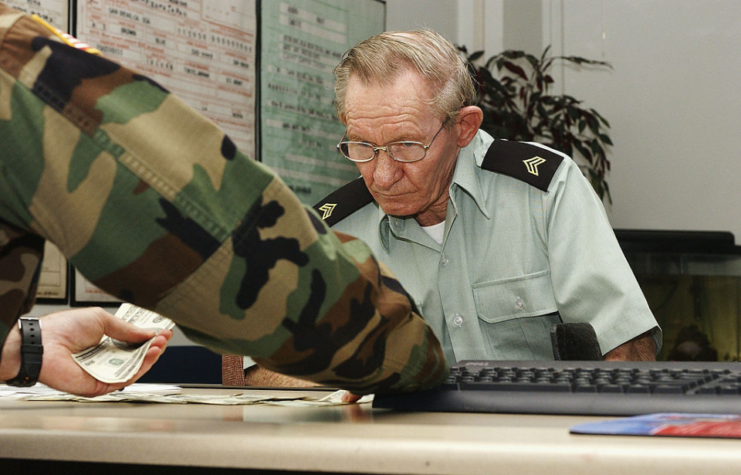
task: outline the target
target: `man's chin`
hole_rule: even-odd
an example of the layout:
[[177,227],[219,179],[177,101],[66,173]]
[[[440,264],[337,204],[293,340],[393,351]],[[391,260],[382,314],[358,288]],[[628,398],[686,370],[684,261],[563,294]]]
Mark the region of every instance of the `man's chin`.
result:
[[388,215],[398,218],[407,218],[415,216],[416,212],[412,212],[407,208],[396,206],[387,206],[381,205],[382,210]]
[[400,218],[405,218],[414,216],[420,211],[414,206],[410,206],[409,201],[410,196],[399,196],[393,197],[381,196],[377,194],[374,194],[374,198],[384,212],[388,215]]

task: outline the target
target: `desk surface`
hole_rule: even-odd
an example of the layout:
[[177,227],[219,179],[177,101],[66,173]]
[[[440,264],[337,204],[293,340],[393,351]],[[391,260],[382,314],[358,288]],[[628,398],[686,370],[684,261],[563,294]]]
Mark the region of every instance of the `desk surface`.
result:
[[[330,472],[402,474],[597,474],[601,475],[731,473],[741,472],[741,440],[662,438],[570,435],[568,429],[574,424],[607,419],[590,417],[444,413],[399,413],[371,408],[369,404],[326,407],[230,406],[106,403],[34,402],[0,400],[0,459],[104,463],[192,467],[235,468],[259,471]],[[184,389],[196,392],[236,392],[222,389]],[[253,390],[258,393],[277,393],[281,391]]]

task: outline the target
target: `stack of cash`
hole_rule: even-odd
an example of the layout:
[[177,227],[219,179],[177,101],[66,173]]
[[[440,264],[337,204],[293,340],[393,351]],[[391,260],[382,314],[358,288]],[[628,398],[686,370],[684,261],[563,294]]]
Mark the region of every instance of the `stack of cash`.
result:
[[[98,380],[107,383],[118,383],[128,381],[140,370],[144,358],[151,344],[152,339],[142,343],[134,345],[104,336],[98,344],[79,353],[72,355],[76,362],[86,371]],[[174,323],[170,319],[151,311],[126,303],[118,309],[115,316],[139,327],[159,331],[165,329],[173,329]]]

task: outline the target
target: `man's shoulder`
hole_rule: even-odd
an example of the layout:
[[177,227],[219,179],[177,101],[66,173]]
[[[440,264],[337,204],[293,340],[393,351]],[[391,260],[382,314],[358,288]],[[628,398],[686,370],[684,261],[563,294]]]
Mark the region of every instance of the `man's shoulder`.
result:
[[374,201],[362,178],[358,178],[338,189],[330,194],[313,206],[328,226],[332,226]]
[[524,182],[541,190],[547,191],[558,169],[565,157],[561,154],[546,147],[530,143],[495,139],[490,145],[486,152],[480,167],[485,170],[509,176]]

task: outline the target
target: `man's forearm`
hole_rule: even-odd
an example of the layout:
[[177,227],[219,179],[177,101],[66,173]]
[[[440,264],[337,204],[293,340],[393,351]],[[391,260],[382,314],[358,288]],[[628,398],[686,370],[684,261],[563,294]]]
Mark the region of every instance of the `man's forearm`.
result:
[[612,361],[656,361],[656,344],[650,331],[649,331],[619,346],[608,352],[605,356],[605,360]]
[[249,386],[278,387],[310,387],[317,386],[317,384],[306,380],[287,376],[267,370],[256,365],[245,370],[245,384]]

